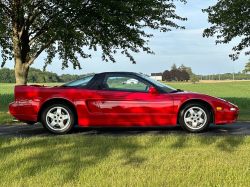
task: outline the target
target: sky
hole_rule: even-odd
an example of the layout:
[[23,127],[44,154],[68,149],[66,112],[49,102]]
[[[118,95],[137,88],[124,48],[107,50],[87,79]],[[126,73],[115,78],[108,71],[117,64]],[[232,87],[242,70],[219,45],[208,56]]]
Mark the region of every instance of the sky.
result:
[[[82,69],[80,70],[74,70],[72,64],[69,64],[69,68],[62,70],[62,63],[58,58],[58,56],[55,57],[52,64],[47,66],[47,71],[55,72],[59,75],[64,74],[83,74],[95,72],[95,73],[113,71],[142,72],[149,75],[152,73],[158,73],[166,70],[170,70],[172,65],[175,63],[178,67],[182,64],[192,68],[193,73],[201,75],[224,73],[228,73],[237,72],[242,71],[250,56],[245,56],[244,51],[241,52],[238,60],[232,61],[228,54],[233,54],[232,48],[239,43],[240,38],[235,39],[228,44],[221,44],[215,45],[215,37],[209,38],[203,38],[202,35],[204,29],[210,27],[211,25],[207,20],[208,18],[206,13],[202,13],[201,9],[203,9],[216,4],[217,0],[211,0],[207,1],[201,0],[187,0],[187,4],[176,1],[175,3],[177,7],[176,10],[177,15],[188,18],[188,21],[177,21],[178,24],[186,27],[186,30],[174,29],[173,27],[172,31],[164,33],[156,30],[146,29],[147,33],[151,33],[155,36],[150,39],[149,46],[155,53],[155,55],[148,54],[144,52],[136,53],[131,53],[136,61],[138,63],[134,64],[125,56],[120,53],[115,54],[116,63],[102,61],[101,56],[102,53],[100,49],[97,52],[85,50],[87,54],[92,54],[92,58],[86,59],[79,58]],[[46,53],[42,53],[35,61],[31,67],[42,69],[44,64],[44,60],[46,57]],[[14,62],[12,61],[6,63],[5,67],[12,69],[14,68]]]

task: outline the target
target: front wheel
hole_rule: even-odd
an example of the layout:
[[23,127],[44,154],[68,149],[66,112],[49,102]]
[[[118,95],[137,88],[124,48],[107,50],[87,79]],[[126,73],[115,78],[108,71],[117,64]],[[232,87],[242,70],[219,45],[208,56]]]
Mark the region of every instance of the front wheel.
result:
[[206,130],[210,124],[211,120],[211,118],[210,114],[208,110],[203,104],[197,103],[191,103],[184,106],[184,108],[180,111],[179,118],[179,122],[183,129],[184,129],[190,132],[201,132]]
[[65,134],[71,130],[75,123],[75,119],[74,114],[72,110],[68,105],[62,104],[53,104],[45,109],[42,113],[41,120],[43,127],[53,133],[58,134]]

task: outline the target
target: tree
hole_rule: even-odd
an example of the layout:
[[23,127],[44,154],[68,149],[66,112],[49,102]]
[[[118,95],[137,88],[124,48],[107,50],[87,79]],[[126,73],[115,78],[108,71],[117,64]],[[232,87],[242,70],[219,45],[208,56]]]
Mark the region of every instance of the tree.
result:
[[[184,27],[180,26],[173,22],[174,19],[185,21],[188,19],[178,16],[175,12],[176,7],[173,0],[164,0],[160,1],[156,0],[97,0],[69,0],[65,1],[59,0],[5,0],[0,2],[0,44],[3,61],[1,67],[3,67],[7,61],[14,59],[15,63],[15,76],[17,85],[27,83],[27,77],[30,65],[34,63],[35,59],[43,52],[47,53],[44,68],[51,63],[57,53],[62,61],[62,68],[67,68],[69,62],[73,64],[73,68],[82,68],[76,55],[77,52],[83,58],[89,58],[92,56],[84,51],[83,47],[86,46],[90,49],[97,50],[97,46],[100,46],[102,53],[102,60],[116,62],[113,56],[119,48],[122,54],[126,55],[133,63],[136,63],[130,52],[140,52],[140,49],[148,53],[154,54],[147,45],[148,41],[153,35],[145,32],[145,28],[157,29],[164,32],[171,31],[171,27],[184,29]],[[179,1],[186,3],[186,0]]]
[[185,70],[189,75],[190,77],[193,73],[191,67],[187,67],[182,64],[181,65],[181,66],[177,69],[181,71]]
[[162,81],[185,81],[189,80],[189,76],[190,77],[188,73],[184,70],[181,71],[178,69],[174,70],[170,70],[172,71],[165,70],[162,75]]
[[170,72],[170,77],[171,81],[177,81],[176,75],[176,71],[178,70],[173,70],[173,68]]
[[182,70],[182,74],[181,74],[183,82],[184,81],[188,81],[190,78],[189,74],[186,72],[188,71]]
[[245,69],[244,68],[243,73],[246,73],[250,71],[250,58],[247,64],[246,62]]
[[141,72],[138,73],[147,77],[151,77],[147,74],[145,74]]
[[175,78],[177,81],[181,81],[182,79],[182,72],[181,71],[177,69],[176,71],[175,69]]
[[198,76],[194,75],[193,74],[190,78],[190,81],[193,83],[199,82],[199,80]]
[[183,71],[181,70],[186,70],[187,67],[182,64],[181,65],[178,69],[178,70]]
[[171,66],[171,70],[177,70],[177,67],[175,63]]
[[[217,44],[227,44],[233,39],[237,37],[241,37],[241,42],[237,45],[231,49],[237,53],[229,55],[232,60],[236,60],[243,49],[249,47],[250,43],[250,27],[249,16],[250,0],[218,0],[217,4],[213,6],[208,7],[207,9],[202,10],[204,13],[208,13],[208,21],[213,25],[209,28],[205,29],[203,33],[203,37],[211,37],[217,34],[217,40],[214,42]],[[248,51],[244,54],[249,55],[250,51]]]
[[167,70],[165,70],[162,75],[162,81],[171,81],[170,74],[171,73]]

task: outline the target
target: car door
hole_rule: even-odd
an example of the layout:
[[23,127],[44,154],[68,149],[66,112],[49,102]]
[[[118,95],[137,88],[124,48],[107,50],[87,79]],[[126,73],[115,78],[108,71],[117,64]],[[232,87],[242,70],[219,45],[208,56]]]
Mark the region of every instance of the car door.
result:
[[135,123],[149,125],[163,125],[171,121],[172,116],[173,112],[173,101],[172,97],[167,94],[154,95],[148,91],[152,85],[140,78],[134,75],[122,74],[107,74],[100,89],[101,90],[97,90],[97,96],[100,108],[102,112],[108,120],[115,122],[122,122]]

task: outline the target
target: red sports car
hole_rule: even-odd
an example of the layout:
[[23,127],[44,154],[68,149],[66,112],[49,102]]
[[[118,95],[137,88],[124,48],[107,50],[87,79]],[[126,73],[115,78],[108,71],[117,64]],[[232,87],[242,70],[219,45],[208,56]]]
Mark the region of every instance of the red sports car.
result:
[[126,72],[109,72],[105,73],[94,74],[59,86],[52,87],[37,85],[29,85],[15,86],[15,101],[9,105],[10,113],[19,120],[31,124],[40,121],[45,128],[53,133],[60,134],[64,134],[70,131],[74,125],[78,124],[84,127],[124,127],[139,126],[143,127],[148,126],[172,126],[179,124],[186,130],[190,132],[201,132],[208,128],[210,123],[221,124],[232,123],[236,121],[239,111],[238,107],[233,104],[221,99],[202,94],[173,89],[166,85],[139,74]]

